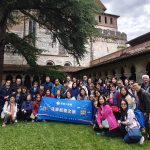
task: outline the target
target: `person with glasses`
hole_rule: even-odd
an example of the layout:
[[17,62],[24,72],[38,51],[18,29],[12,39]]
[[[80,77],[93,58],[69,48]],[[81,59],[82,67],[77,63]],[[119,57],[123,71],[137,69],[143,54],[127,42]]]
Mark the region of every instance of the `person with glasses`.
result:
[[109,103],[111,107],[116,119],[118,120],[120,117],[119,108],[120,110],[120,92],[119,94],[118,89],[117,91],[114,84],[110,84],[110,90],[109,99]]
[[136,105],[135,98],[130,95],[126,87],[122,87],[120,90],[120,96],[121,100],[125,100],[129,103],[128,104],[129,109],[131,109],[135,110],[136,109]]
[[[141,133],[140,130],[140,126],[138,122],[132,109],[128,109],[128,102],[126,100],[122,100],[121,103],[121,107],[120,111],[121,113],[121,117],[119,121],[118,119],[118,122],[120,129],[122,133],[122,136],[126,144],[127,142],[127,144],[138,143],[139,141],[139,144],[143,144],[144,142],[144,138]],[[131,137],[135,134],[134,132],[135,130],[134,129],[138,130],[140,134],[135,138]],[[132,136],[130,135],[131,130],[133,131],[133,135]]]

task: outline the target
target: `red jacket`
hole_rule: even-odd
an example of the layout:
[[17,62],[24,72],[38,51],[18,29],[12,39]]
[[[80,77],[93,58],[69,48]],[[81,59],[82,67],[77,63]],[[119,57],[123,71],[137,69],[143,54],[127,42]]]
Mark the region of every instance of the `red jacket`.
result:
[[38,110],[40,105],[40,101],[34,101],[32,104],[32,112],[35,116],[38,112]]
[[45,97],[48,97],[55,98],[54,94],[50,93],[52,94],[47,96],[46,94]]

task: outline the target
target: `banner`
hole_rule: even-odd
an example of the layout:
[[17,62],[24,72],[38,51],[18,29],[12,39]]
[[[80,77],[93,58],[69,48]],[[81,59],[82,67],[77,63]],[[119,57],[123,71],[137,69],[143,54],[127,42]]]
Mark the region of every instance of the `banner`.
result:
[[92,122],[92,105],[92,101],[88,100],[76,100],[58,99],[54,98],[42,97],[41,103],[38,112],[38,119],[45,120],[49,120],[60,121],[76,123],[91,124]]

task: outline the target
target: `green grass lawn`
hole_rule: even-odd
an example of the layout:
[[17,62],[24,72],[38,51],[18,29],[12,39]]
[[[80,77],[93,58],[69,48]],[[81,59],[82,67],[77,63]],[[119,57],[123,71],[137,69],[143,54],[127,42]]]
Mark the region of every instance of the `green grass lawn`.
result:
[[135,144],[133,145],[128,145],[124,143],[121,139],[114,138],[114,139],[96,135],[91,126],[86,125],[72,124],[53,122],[43,122],[39,123],[20,123],[13,125],[9,125],[5,128],[1,127],[0,132],[0,150],[54,150],[139,150],[150,150],[150,141],[146,141],[144,145]]

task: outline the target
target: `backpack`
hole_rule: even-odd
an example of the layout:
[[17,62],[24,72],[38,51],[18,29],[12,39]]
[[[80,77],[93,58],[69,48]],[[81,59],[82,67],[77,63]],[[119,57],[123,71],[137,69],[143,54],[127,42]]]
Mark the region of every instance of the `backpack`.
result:
[[144,128],[145,126],[145,120],[144,115],[139,109],[135,109],[134,112],[135,116],[137,120],[140,125],[140,128]]

